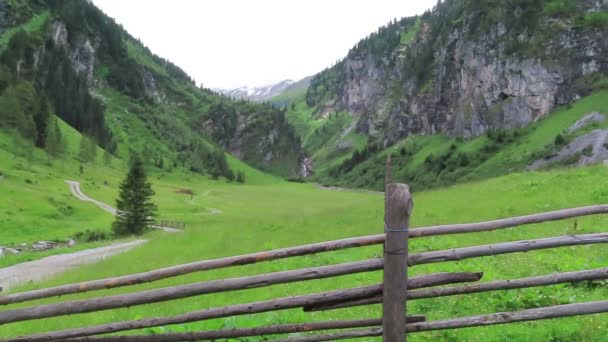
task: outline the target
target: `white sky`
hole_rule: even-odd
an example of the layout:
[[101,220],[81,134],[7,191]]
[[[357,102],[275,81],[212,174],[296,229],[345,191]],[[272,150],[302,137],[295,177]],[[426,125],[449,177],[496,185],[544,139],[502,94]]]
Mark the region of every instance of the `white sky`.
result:
[[109,0],[93,0],[94,3],[157,54],[172,61],[192,76],[197,83],[209,88],[234,88],[245,85],[259,85],[286,79],[297,80],[320,71],[342,58],[354,44],[392,19],[421,14],[436,4],[436,0]]

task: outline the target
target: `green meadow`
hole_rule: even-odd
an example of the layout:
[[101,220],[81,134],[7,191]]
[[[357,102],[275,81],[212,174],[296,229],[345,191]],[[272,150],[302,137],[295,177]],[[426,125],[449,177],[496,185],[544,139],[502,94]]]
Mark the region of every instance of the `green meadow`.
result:
[[[379,233],[383,226],[383,195],[357,191],[327,191],[310,184],[289,183],[247,169],[249,181],[243,185],[214,181],[201,176],[178,171],[168,173],[153,172],[151,176],[161,217],[185,222],[187,226],[185,233],[175,234],[152,232],[144,236],[151,241],[143,246],[93,265],[84,266],[45,282],[14,289],[18,291],[139,272],[187,262],[347,237]],[[458,185],[438,190],[414,193],[413,227],[447,223],[470,222],[592,204],[608,202],[608,169],[602,165],[584,168],[570,168],[541,172],[519,173],[479,182]],[[2,196],[3,208],[10,203],[11,213],[3,215],[2,232],[16,241],[31,236],[15,218],[19,205],[31,220],[42,217],[33,227],[44,226],[43,233],[60,237],[87,226],[110,229],[111,216],[93,205],[73,199],[62,179],[68,177],[83,182],[82,190],[91,197],[113,204],[117,191],[117,185],[124,172],[121,166],[86,168],[83,176],[78,174],[76,162],[64,161],[54,174],[43,163],[15,168],[20,159],[10,162],[6,155],[1,158],[3,171],[8,175],[0,183],[3,191],[13,191],[11,201]],[[0,336],[5,337],[155,316],[168,316],[213,307],[378,283],[382,277],[381,271],[341,277],[196,297],[135,307],[11,324],[0,327]],[[605,281],[471,295],[412,301],[407,304],[410,314],[426,314],[428,320],[604,299],[608,297]],[[486,281],[602,267],[608,265],[608,251],[604,245],[564,248],[417,266],[410,268],[410,276],[445,271],[484,271]],[[608,324],[608,315],[587,316],[498,326],[412,334],[411,341],[528,341],[530,336],[545,341],[603,341]],[[10,306],[12,308],[144,290],[188,283],[360,260],[382,255],[380,245],[213,271],[196,273],[147,284],[19,304]],[[570,234],[605,232],[608,219],[603,215],[481,233],[412,239],[410,250],[414,252]],[[147,329],[143,333],[248,327],[281,323],[380,317],[380,305],[306,314],[297,309]],[[54,217],[44,212],[52,212],[47,196],[56,197],[73,207],[73,213],[65,217]],[[193,190],[193,196],[177,193],[180,189]],[[23,177],[31,177],[33,184],[22,182]],[[257,341],[261,339],[249,338],[242,341]]]

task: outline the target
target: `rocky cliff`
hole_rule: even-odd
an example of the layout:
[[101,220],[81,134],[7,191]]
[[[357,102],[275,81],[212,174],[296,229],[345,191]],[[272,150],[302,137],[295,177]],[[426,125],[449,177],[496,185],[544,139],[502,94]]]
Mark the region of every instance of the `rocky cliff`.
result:
[[608,64],[608,0],[571,1],[567,0],[513,0],[489,1],[447,0],[418,18],[407,18],[389,24],[356,45],[344,60],[314,77],[308,90],[307,102],[319,111],[346,110],[358,117],[357,129],[388,145],[410,134],[429,134],[442,133],[467,137],[480,135],[487,131],[522,127],[546,115],[556,106],[569,103],[592,91],[594,80],[606,75]]

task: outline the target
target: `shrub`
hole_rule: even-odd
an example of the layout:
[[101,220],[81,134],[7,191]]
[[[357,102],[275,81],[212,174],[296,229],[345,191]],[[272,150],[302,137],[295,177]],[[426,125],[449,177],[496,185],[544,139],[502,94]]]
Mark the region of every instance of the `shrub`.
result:
[[100,230],[86,230],[83,232],[77,232],[74,236],[77,241],[90,242],[101,241],[108,240],[112,238],[112,235],[108,232]]
[[582,154],[588,157],[591,157],[593,154],[593,146],[591,145],[589,145],[582,150]]
[[577,9],[576,2],[572,0],[552,0],[545,4],[544,9],[545,13],[550,16],[561,17],[568,17],[575,13]]
[[566,144],[567,141],[566,140],[561,134],[557,134],[554,140],[554,144],[556,147],[560,147]]
[[589,13],[576,19],[576,26],[580,28],[591,30],[603,30],[608,29],[608,12],[592,12],[594,13]]

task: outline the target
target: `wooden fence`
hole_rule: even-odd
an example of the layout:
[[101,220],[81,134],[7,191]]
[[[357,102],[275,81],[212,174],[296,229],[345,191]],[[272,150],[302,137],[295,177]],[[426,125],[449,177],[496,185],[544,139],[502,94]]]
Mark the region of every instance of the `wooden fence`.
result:
[[[292,270],[249,276],[207,281],[124,294],[9,309],[0,311],[0,326],[22,321],[99,311],[172,300],[207,294],[247,289],[380,270],[384,271],[383,283],[359,287],[204,309],[175,316],[146,318],[11,338],[2,341],[149,341],[154,342],[215,340],[250,336],[285,335],[298,332],[319,332],[297,337],[286,337],[279,341],[330,341],[382,335],[384,341],[405,341],[408,334],[417,332],[519,322],[608,312],[608,300],[552,306],[516,311],[429,321],[419,315],[407,315],[406,303],[411,300],[515,289],[608,278],[608,267],[524,278],[442,287],[436,286],[480,281],[483,276],[482,272],[437,273],[408,278],[407,269],[416,265],[568,246],[608,243],[608,233],[573,235],[492,244],[408,254],[408,239],[432,236],[488,231],[588,215],[608,213],[608,204],[568,209],[478,223],[445,225],[409,229],[409,218],[413,209],[412,200],[407,184],[391,184],[387,181],[385,196],[385,225],[383,234],[350,238],[244,255],[201,261],[135,274],[59,286],[0,296],[0,305],[7,305],[39,299],[150,282],[191,273],[364,246],[384,244],[384,257],[333,265]],[[328,310],[382,303],[382,317],[343,321],[332,321],[274,325],[261,327],[146,335],[120,335],[116,333],[132,330],[301,307],[305,311]]]
[[186,226],[187,225],[183,222],[177,221],[164,220],[162,220],[158,222],[157,221],[156,226],[160,227],[177,229],[182,230],[184,230]]

